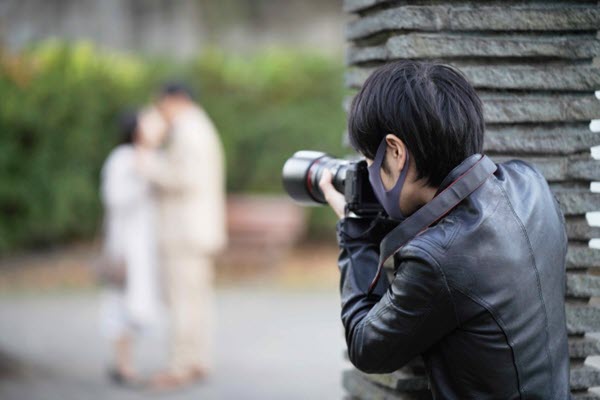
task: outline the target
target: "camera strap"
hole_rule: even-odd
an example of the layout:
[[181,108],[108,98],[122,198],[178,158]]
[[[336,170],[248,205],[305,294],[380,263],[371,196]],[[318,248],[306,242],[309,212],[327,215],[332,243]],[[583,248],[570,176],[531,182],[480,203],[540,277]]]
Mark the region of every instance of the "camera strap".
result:
[[497,167],[491,159],[484,155],[475,164],[426,204],[386,235],[380,244],[380,257],[377,272],[369,287],[368,294],[371,294],[379,279],[386,261],[402,248],[408,242],[423,232],[433,224],[441,219],[478,188],[496,171]]

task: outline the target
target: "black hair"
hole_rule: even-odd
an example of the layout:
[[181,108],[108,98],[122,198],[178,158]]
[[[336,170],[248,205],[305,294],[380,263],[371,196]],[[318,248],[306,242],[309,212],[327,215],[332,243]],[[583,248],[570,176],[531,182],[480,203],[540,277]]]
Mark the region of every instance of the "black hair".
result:
[[352,102],[348,119],[349,138],[353,148],[368,158],[373,159],[379,145],[387,134],[394,134],[403,141],[415,162],[418,175],[417,179],[425,178],[427,185],[438,187],[446,176],[467,157],[473,154],[482,152],[485,127],[481,101],[472,86],[457,69],[443,64],[405,60],[389,63],[379,68],[372,73]]
[[119,144],[132,144],[135,140],[136,133],[138,129],[139,117],[139,112],[129,110],[124,112],[120,115],[118,120],[119,140]]
[[175,82],[168,82],[163,84],[160,90],[159,95],[161,99],[168,96],[184,96],[191,100],[195,100],[194,92],[190,87],[183,83],[174,81]]

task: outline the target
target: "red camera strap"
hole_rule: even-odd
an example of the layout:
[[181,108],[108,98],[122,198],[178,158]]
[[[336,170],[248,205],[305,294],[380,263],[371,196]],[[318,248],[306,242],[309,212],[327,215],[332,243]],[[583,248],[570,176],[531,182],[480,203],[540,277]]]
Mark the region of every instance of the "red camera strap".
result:
[[477,189],[496,171],[497,167],[489,157],[483,155],[474,165],[430,201],[414,213],[384,237],[380,245],[380,257],[377,272],[369,287],[368,294],[371,294],[377,283],[382,272],[384,263],[397,252],[409,241],[423,232],[430,226],[444,217],[462,201]]

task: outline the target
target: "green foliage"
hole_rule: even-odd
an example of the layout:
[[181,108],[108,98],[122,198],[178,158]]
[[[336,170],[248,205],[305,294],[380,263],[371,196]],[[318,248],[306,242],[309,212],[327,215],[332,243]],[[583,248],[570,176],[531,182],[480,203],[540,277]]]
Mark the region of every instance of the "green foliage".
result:
[[279,175],[284,161],[298,149],[311,148],[340,153],[342,132],[344,127],[344,116],[341,106],[343,94],[341,80],[342,66],[320,56],[299,54],[288,51],[271,51],[254,57],[228,56],[213,52],[206,54],[193,63],[191,70],[191,78],[200,85],[200,100],[216,123],[223,139],[228,161],[228,189],[235,192],[260,191],[281,191]]
[[[286,50],[273,50],[245,58],[210,50],[188,64],[176,65],[168,62],[102,52],[86,43],[69,46],[58,43],[47,43],[28,52],[16,55],[0,54],[0,253],[22,248],[49,244],[93,236],[99,229],[101,211],[98,194],[99,174],[102,163],[116,140],[115,118],[123,109],[149,102],[158,84],[167,77],[177,76],[197,89],[200,101],[217,125],[224,143],[227,160],[228,191],[233,192],[281,192],[280,173],[284,160],[298,149],[311,148],[342,154],[341,137],[345,122],[341,104],[344,93],[341,80],[343,64],[325,57]],[[325,226],[332,227],[331,210],[320,210],[311,218],[313,234]]]

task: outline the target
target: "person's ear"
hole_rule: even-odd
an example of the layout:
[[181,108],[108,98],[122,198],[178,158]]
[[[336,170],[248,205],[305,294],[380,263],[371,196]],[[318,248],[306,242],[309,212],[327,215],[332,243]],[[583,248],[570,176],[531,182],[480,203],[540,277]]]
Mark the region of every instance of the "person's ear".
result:
[[402,140],[396,136],[392,134],[387,134],[385,137],[387,147],[386,154],[387,161],[389,166],[395,171],[401,171],[405,165],[406,159],[406,148]]

